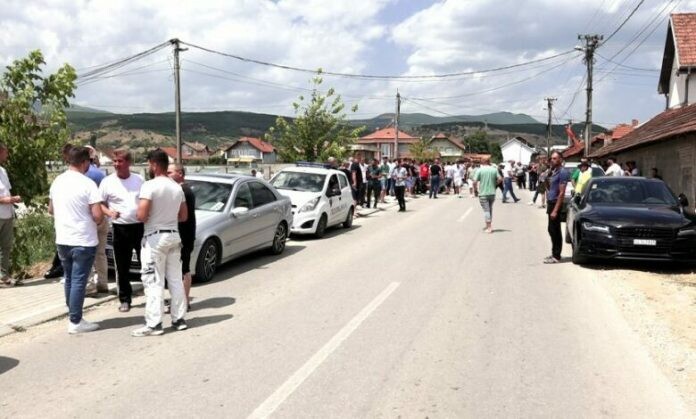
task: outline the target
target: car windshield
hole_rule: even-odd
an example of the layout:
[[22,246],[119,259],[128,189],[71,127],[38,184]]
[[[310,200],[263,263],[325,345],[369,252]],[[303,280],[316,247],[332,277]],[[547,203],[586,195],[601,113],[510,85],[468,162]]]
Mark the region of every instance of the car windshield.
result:
[[283,190],[283,189],[288,190],[312,192],[321,192],[324,186],[326,175],[322,174],[307,173],[287,171],[279,172],[271,182],[271,183],[276,189]]
[[223,183],[211,182],[206,181],[193,180],[186,182],[191,188],[195,196],[196,201],[196,205],[195,209],[198,210],[221,212],[224,208],[229,199],[232,189],[232,185]]
[[657,205],[678,206],[677,200],[667,186],[661,182],[655,182],[637,180],[633,181],[619,181],[613,182],[609,181],[597,182],[592,184],[588,193],[587,202],[593,204],[622,205]]

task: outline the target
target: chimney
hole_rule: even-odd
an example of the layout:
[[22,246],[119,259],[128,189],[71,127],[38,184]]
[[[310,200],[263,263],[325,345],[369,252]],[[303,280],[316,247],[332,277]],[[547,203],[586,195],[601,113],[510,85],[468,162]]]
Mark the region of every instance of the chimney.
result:
[[639,124],[639,120],[635,119],[633,119],[631,124],[633,128],[636,128]]

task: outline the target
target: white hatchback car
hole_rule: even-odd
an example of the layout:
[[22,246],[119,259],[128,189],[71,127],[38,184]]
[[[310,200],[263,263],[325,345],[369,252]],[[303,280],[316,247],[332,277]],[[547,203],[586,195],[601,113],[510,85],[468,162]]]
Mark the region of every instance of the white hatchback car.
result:
[[346,176],[342,171],[313,166],[299,166],[286,168],[276,173],[270,182],[280,194],[289,197],[292,203],[293,223],[290,232],[294,234],[312,234],[318,237],[323,237],[328,227],[341,225],[345,228],[351,228],[355,209],[350,185]]

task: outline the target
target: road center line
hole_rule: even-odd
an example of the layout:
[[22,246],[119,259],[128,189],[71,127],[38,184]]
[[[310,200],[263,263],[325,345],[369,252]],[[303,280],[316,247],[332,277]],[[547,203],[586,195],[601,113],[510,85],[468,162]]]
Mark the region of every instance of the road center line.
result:
[[270,396],[249,415],[248,419],[266,418],[272,414],[347,338],[399,287],[400,283],[393,282],[377,296],[352,319],[300,368]]
[[456,221],[460,223],[464,222],[464,221],[472,211],[473,209],[474,208],[470,208]]

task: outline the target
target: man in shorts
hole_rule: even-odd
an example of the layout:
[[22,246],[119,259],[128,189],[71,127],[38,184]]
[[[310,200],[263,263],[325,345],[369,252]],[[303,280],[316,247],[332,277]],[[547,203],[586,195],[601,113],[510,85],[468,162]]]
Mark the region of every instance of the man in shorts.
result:
[[168,176],[182,187],[186,202],[188,217],[186,221],[178,223],[179,234],[182,242],[181,255],[183,281],[187,304],[190,308],[190,291],[192,283],[192,277],[190,267],[191,254],[193,250],[196,232],[196,227],[195,206],[196,208],[195,196],[191,188],[185,181],[185,170],[182,164],[170,164],[168,170]]

